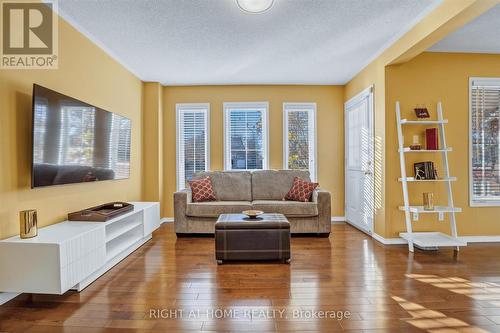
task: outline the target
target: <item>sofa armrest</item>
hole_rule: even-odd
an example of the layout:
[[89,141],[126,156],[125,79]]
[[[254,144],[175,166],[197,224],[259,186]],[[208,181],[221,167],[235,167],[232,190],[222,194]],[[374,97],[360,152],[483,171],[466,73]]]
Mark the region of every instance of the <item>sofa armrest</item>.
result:
[[174,193],[174,224],[176,233],[187,233],[188,229],[186,213],[187,209],[187,204],[192,202],[192,194],[190,189],[184,189]]
[[184,198],[183,200],[187,201],[186,202],[186,204],[192,202],[192,193],[191,189],[183,189],[179,191],[174,193],[174,201],[176,196],[180,198]]
[[317,203],[318,209],[319,218],[318,233],[330,233],[331,229],[331,195],[329,191],[322,189],[317,189],[313,192],[312,201]]

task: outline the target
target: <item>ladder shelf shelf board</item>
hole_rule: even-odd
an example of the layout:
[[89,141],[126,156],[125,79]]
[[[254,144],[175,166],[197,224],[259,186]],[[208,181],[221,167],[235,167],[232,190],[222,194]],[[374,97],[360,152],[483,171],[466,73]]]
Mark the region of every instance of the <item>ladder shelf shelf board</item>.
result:
[[[406,232],[400,234],[408,243],[409,252],[414,252],[414,246],[424,249],[436,249],[440,247],[451,246],[458,250],[460,246],[467,246],[466,242],[462,241],[458,238],[455,214],[461,212],[461,209],[454,206],[453,195],[451,186],[453,181],[456,181],[456,177],[450,176],[448,158],[448,153],[452,151],[452,148],[446,145],[445,126],[449,121],[443,118],[442,105],[440,101],[437,105],[437,120],[414,120],[402,119],[399,100],[396,103],[396,113],[398,140],[399,146],[398,150],[400,158],[401,176],[398,180],[402,185],[404,205],[399,207],[400,210],[405,212],[405,218]],[[407,177],[406,170],[406,153],[441,153],[443,169],[443,177],[438,179],[432,179],[420,180],[413,177]],[[433,210],[425,210],[423,206],[415,205],[411,205],[409,201],[408,183],[413,183],[425,182],[441,182],[447,187],[447,202],[446,206],[435,206]],[[408,147],[404,147],[403,125],[435,125],[438,127],[439,139],[441,147],[436,150],[412,150]],[[413,221],[418,221],[420,214],[432,214],[430,213],[438,214],[440,221],[444,220],[444,215],[448,213],[450,225],[450,235],[439,232],[413,232]]]
[[399,122],[403,125],[430,125],[445,124],[449,123],[447,119],[439,120],[413,120],[403,119]]
[[[449,177],[433,179],[417,179],[414,177],[408,177],[405,179],[407,183],[408,182],[444,182],[448,181],[453,182],[451,181],[455,181],[458,179],[455,177]],[[401,182],[404,180],[401,178],[398,178],[398,181]]]
[[404,153],[432,153],[447,152],[451,152],[453,148],[449,147],[445,148],[447,149],[428,150],[427,149],[413,150],[408,147],[404,147],[403,150]]
[[[423,206],[409,206],[408,208],[411,213],[443,213],[462,212],[461,208],[444,206],[434,206],[434,210],[425,210]],[[399,206],[399,210],[404,211],[405,211],[407,207],[403,206]]]
[[412,233],[400,233],[400,237],[404,239],[409,242],[411,240],[413,244],[419,248],[424,249],[435,249],[439,247],[449,247],[466,246],[467,244],[466,242],[455,237],[439,232],[414,232]]

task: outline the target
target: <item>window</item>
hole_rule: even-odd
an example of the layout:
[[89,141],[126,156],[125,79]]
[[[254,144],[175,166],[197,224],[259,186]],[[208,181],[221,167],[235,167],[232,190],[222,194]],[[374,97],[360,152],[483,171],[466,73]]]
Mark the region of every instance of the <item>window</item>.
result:
[[268,102],[256,102],[254,103],[224,103],[225,143],[225,170],[247,170],[268,169],[268,130],[267,126],[268,118]]
[[177,190],[185,189],[187,181],[191,180],[196,172],[207,171],[209,167],[209,104],[205,103],[199,103],[195,104],[176,104],[177,128]]
[[470,202],[471,206],[500,206],[500,176],[499,153],[500,148],[499,141],[499,122],[500,118],[499,114],[500,102],[500,78],[496,79],[487,78],[470,78],[470,136],[469,140],[470,150]]
[[283,107],[284,111],[284,169],[290,169],[309,170],[312,180],[316,180],[316,103],[284,103]]

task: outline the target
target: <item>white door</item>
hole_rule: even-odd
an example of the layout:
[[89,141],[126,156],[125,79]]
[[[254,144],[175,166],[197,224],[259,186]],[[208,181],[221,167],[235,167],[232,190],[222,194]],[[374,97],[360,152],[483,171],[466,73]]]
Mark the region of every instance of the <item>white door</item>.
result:
[[371,234],[373,229],[374,203],[374,163],[373,144],[374,140],[373,127],[373,88],[372,86],[350,100],[345,105],[345,213],[347,222],[367,233]]

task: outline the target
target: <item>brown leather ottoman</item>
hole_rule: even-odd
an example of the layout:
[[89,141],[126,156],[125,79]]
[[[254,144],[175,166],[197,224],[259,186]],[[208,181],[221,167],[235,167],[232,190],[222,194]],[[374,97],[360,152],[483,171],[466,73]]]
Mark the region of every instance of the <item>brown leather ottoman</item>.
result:
[[284,215],[280,214],[263,214],[257,219],[250,219],[242,214],[221,214],[215,225],[215,235],[216,257],[217,263],[222,265],[223,261],[235,260],[237,261],[250,260],[279,260],[286,263],[290,263],[290,224]]

